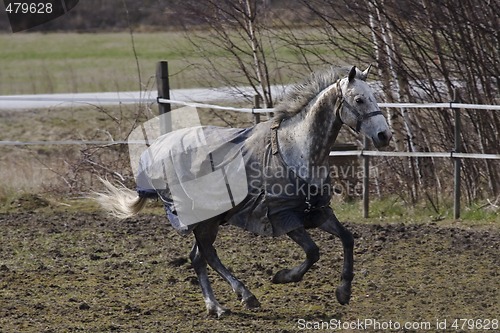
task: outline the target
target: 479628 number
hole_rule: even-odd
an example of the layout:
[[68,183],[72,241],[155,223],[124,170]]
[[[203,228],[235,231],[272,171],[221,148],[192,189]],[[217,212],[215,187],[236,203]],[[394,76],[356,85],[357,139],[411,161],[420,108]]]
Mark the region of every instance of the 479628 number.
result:
[[466,330],[464,329],[473,330],[491,330],[498,331],[500,323],[498,319],[455,319],[452,323],[451,328],[457,330]]
[[42,2],[38,3],[16,2],[12,3],[9,3],[6,8],[6,12],[10,14],[50,14],[54,11],[52,3],[48,2],[46,3]]

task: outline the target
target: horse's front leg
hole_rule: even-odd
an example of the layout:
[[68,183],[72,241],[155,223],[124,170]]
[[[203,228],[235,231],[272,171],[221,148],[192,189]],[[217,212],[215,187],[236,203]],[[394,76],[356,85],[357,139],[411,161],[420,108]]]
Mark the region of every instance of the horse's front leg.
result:
[[324,223],[319,226],[319,228],[331,234],[338,236],[342,240],[344,255],[344,260],[340,286],[336,290],[336,296],[339,303],[343,305],[348,304],[351,296],[351,284],[354,276],[353,269],[353,261],[354,263],[353,254],[354,240],[353,236],[338,220],[334,213],[330,211],[331,213],[328,219]]
[[282,283],[297,282],[301,280],[306,272],[310,269],[313,264],[319,260],[319,248],[314,242],[303,227],[287,233],[287,235],[299,245],[302,247],[306,254],[306,259],[303,263],[298,266],[291,269],[284,269],[276,273],[272,281],[274,283]]

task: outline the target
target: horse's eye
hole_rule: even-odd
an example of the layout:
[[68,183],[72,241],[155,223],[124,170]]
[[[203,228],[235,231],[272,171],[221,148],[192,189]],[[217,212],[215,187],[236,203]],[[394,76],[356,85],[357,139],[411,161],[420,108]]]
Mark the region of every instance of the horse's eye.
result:
[[357,104],[363,104],[364,102],[365,101],[361,98],[356,98],[355,101]]

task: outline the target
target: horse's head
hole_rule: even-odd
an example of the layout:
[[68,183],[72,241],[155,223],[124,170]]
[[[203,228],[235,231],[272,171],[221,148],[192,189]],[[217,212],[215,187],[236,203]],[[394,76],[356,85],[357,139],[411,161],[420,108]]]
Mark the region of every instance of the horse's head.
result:
[[365,81],[371,66],[361,73],[356,67],[352,67],[347,77],[344,78],[339,81],[339,87],[341,92],[342,104],[340,111],[340,118],[344,124],[348,125],[357,132],[360,132],[372,140],[374,144],[377,148],[387,146],[392,138],[392,134],[385,118],[379,108],[372,90]]

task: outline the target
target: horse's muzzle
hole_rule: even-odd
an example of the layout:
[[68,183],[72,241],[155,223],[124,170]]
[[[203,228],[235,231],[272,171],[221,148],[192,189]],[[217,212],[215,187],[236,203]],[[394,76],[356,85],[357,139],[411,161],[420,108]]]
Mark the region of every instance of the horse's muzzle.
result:
[[386,131],[381,131],[377,133],[377,136],[372,138],[374,144],[376,148],[381,148],[389,145],[390,141],[392,138],[392,134],[390,130],[384,130]]

